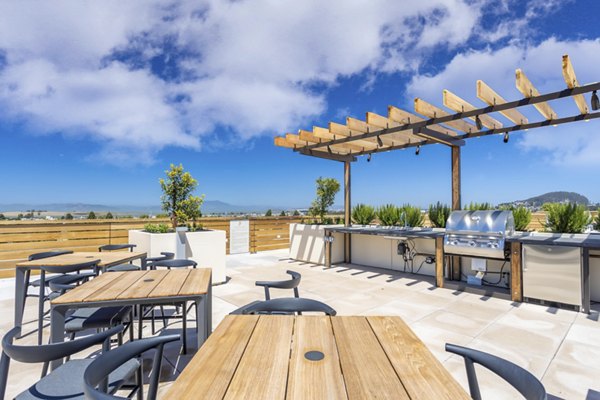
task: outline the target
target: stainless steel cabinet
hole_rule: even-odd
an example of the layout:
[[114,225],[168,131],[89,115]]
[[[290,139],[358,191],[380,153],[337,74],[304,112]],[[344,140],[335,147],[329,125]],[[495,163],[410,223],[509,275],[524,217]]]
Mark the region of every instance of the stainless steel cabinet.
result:
[[577,247],[536,245],[524,245],[522,265],[523,269],[523,297],[580,306],[582,305],[582,282],[581,249]]

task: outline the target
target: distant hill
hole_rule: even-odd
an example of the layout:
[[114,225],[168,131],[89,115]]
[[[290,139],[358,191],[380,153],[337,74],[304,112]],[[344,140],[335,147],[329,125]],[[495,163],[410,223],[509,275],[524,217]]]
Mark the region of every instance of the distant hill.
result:
[[586,196],[574,192],[558,191],[550,192],[523,200],[520,200],[505,204],[524,205],[530,207],[540,207],[546,203],[562,203],[567,202],[581,204],[587,206],[591,203]]

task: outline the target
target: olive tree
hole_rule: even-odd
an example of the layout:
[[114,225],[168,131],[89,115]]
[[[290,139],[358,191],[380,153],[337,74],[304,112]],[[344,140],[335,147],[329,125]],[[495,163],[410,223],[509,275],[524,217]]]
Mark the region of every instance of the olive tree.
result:
[[335,178],[325,178],[319,177],[316,181],[317,190],[316,191],[316,199],[313,201],[309,210],[310,214],[315,217],[320,217],[322,222],[328,210],[328,208],[332,206],[336,195],[340,189],[340,184]]
[[199,183],[193,178],[189,172],[184,172],[184,168],[181,164],[178,166],[171,164],[170,169],[165,171],[166,177],[159,180],[163,195],[161,196],[162,210],[168,214],[174,229],[180,224],[184,224],[190,221],[195,222],[201,215],[200,208],[204,200],[204,195],[200,196],[194,196],[193,194]]

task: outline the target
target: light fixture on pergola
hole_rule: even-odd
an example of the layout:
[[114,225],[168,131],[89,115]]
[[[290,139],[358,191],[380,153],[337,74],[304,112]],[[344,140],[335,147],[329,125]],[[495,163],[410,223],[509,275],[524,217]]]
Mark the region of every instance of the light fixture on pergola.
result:
[[[568,55],[563,55],[562,60],[562,72],[567,88],[556,92],[541,94],[521,69],[516,69],[516,86],[525,98],[514,101],[507,101],[481,79],[476,82],[477,97],[488,106],[478,108],[448,90],[443,90],[443,104],[450,112],[418,98],[414,100],[414,114],[394,106],[388,106],[388,117],[367,111],[365,121],[348,117],[345,124],[330,122],[328,127],[313,127],[312,131],[300,130],[298,134],[289,133],[274,139],[275,146],[290,148],[300,154],[337,161],[344,162],[345,200],[345,225],[350,226],[350,164],[360,156],[367,155],[370,160],[371,154],[415,147],[417,156],[424,145],[443,144],[451,147],[452,163],[452,209],[461,208],[460,171],[460,148],[471,138],[493,135],[502,135],[504,143],[508,141],[510,133],[552,125],[552,126],[599,118],[600,112],[591,112],[583,95],[592,91],[591,104],[592,111],[600,110],[600,102],[596,93],[600,88],[600,82],[580,86]],[[577,107],[579,114],[560,118],[548,102],[571,96]],[[530,122],[518,109],[529,105],[534,106],[542,117],[540,121]],[[491,115],[497,112],[511,122],[506,126]],[[345,247],[349,252],[349,242]]]

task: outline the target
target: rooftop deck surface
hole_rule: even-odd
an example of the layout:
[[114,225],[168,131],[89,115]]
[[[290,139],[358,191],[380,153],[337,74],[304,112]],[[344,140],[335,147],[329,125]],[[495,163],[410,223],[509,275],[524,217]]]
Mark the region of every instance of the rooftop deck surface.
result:
[[[462,359],[445,352],[443,347],[446,342],[472,347],[503,357],[529,370],[543,382],[552,399],[600,399],[600,307],[596,304],[591,315],[530,304],[519,303],[434,287],[432,278],[352,265],[339,264],[329,269],[317,265],[289,260],[286,249],[255,254],[231,255],[227,257],[227,274],[230,278],[228,282],[213,288],[213,326],[217,326],[224,316],[238,307],[264,297],[263,288],[254,286],[255,280],[286,279],[285,270],[290,269],[301,273],[300,296],[323,301],[336,309],[339,315],[400,315],[433,353],[462,385],[468,388]],[[180,343],[172,343],[166,347],[162,369],[160,393],[164,393],[193,355],[179,355]],[[6,398],[11,398],[38,380],[42,365],[30,365],[13,362],[11,367]],[[517,399],[519,394],[493,374],[479,368],[477,370],[483,397],[487,399]],[[0,306],[5,316],[0,322],[0,334],[4,334],[12,325],[14,279],[0,280]],[[36,326],[37,300],[31,297],[27,303],[25,318],[24,332],[33,332]],[[158,334],[180,333],[181,321],[173,320],[166,329],[162,329],[162,323],[157,319]],[[29,334],[18,343],[35,344],[36,334]],[[189,314],[188,337],[195,334],[193,315]],[[289,291],[272,290],[272,297],[289,296]],[[148,320],[143,328],[146,336],[152,335]],[[49,338],[48,325],[44,337]]]

